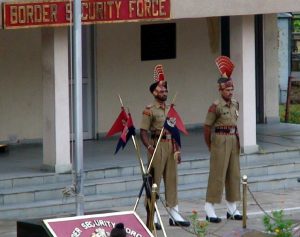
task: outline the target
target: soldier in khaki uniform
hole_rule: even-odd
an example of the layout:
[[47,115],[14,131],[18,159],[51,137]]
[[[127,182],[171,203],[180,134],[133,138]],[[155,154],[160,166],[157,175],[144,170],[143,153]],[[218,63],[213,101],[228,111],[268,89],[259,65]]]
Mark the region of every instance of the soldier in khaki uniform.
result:
[[[213,204],[221,202],[223,191],[225,186],[227,210],[227,219],[242,220],[242,216],[237,209],[236,205],[236,201],[240,201],[240,149],[237,125],[238,114],[239,108],[239,104],[236,100],[232,98],[234,88],[232,80],[230,76],[234,67],[229,58],[222,56],[222,60],[218,58],[216,62],[222,76],[218,81],[219,86],[220,98],[213,103],[209,108],[205,122],[204,131],[205,141],[211,154],[210,159],[210,168],[205,207],[206,215],[206,219],[210,222],[217,223],[221,222],[221,218],[216,216]],[[228,69],[224,71],[224,59]],[[221,60],[221,66],[217,63]]]
[[[165,129],[159,144],[157,144],[158,139],[165,122],[167,114],[170,108],[166,103],[168,92],[167,87],[167,83],[164,79],[163,69],[161,65],[157,65],[154,70],[154,78],[155,82],[149,88],[155,99],[153,103],[149,105],[144,109],[141,123],[140,132],[141,139],[148,152],[148,161],[152,157],[155,147],[158,146],[152,163],[150,172],[153,178],[153,182],[157,184],[159,190],[162,177],[165,185],[165,197],[167,206],[170,207],[170,212],[169,225],[176,225],[188,226],[191,224],[182,218],[178,211],[177,182],[177,165],[181,160],[180,152],[178,144],[173,140],[170,133]],[[155,213],[154,220],[156,229],[162,229]]]

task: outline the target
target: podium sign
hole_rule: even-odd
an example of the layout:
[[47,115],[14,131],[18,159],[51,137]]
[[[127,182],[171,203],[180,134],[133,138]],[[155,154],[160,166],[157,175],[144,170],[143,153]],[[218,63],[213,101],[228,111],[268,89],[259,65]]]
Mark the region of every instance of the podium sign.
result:
[[51,237],[109,237],[111,231],[117,223],[123,223],[128,237],[153,237],[152,233],[148,229],[139,217],[134,211],[128,211],[124,212],[117,212],[101,214],[80,216],[62,218],[48,219],[42,221]]

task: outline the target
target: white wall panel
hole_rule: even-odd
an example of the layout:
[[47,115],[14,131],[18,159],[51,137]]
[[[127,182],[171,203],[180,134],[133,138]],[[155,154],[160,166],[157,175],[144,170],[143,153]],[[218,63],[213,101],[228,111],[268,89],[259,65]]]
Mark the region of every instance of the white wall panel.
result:
[[137,127],[139,127],[142,111],[146,105],[152,102],[153,98],[148,89],[153,80],[153,69],[155,65],[159,63],[163,64],[169,88],[169,102],[177,91],[178,93],[176,103],[178,112],[180,112],[185,123],[190,124],[196,124],[203,123],[206,113],[208,107],[217,96],[217,88],[216,83],[218,75],[214,62],[214,60],[217,54],[212,54],[209,44],[206,19],[191,19],[187,20],[177,21],[177,59],[146,61],[141,61],[140,56],[140,25],[134,24],[98,25],[97,30],[98,39],[97,42],[97,57],[98,123],[98,132],[104,132],[108,130],[120,110],[120,104],[117,95],[119,94],[123,97],[124,104],[130,108]]
[[41,54],[41,40],[40,29],[28,29],[24,30],[14,30],[0,31],[0,70],[1,74],[0,81],[0,141],[7,140],[14,142],[25,139],[36,139],[42,137],[42,77]]

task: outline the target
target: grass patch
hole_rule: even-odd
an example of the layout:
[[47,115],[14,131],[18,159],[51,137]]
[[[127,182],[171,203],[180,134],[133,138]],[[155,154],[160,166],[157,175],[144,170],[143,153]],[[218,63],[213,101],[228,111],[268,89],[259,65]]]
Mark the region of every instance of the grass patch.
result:
[[[291,104],[289,108],[289,118],[288,123],[299,124],[300,124],[300,104]],[[285,105],[280,105],[279,108],[280,118],[280,122],[285,122]]]

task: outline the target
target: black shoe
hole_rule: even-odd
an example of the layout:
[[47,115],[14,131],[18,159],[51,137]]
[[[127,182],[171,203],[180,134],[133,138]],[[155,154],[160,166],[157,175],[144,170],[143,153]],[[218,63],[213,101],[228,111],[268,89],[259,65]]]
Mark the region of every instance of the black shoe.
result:
[[206,220],[209,222],[214,223],[219,223],[223,220],[221,218],[217,217],[210,217],[206,216]]
[[177,226],[188,227],[190,226],[190,222],[188,221],[178,221],[174,220],[171,218],[169,218],[169,225],[172,226]]
[[155,224],[155,229],[157,230],[161,230],[162,226],[161,228],[161,224],[157,223],[153,223]]
[[243,216],[239,214],[232,215],[227,212],[227,219],[236,220],[242,220],[243,218]]

